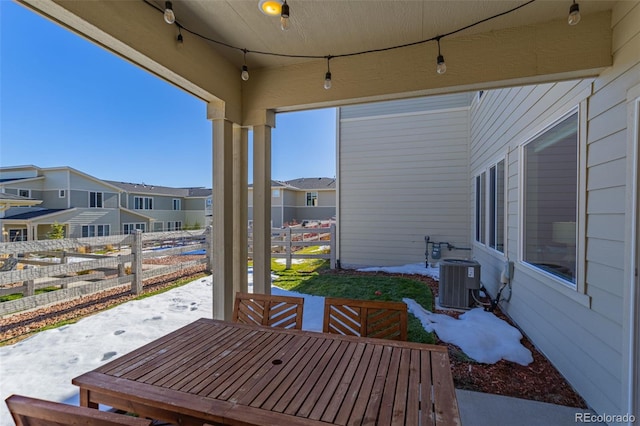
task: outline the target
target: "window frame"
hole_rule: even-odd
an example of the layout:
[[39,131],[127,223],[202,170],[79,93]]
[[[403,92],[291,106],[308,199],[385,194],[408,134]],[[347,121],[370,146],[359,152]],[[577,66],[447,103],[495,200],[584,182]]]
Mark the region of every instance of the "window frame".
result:
[[173,198],[172,201],[173,210],[175,211],[179,211],[182,210],[182,200],[178,198]]
[[[494,252],[499,256],[506,257],[507,248],[507,155],[505,152],[482,168],[474,175],[473,180],[475,198],[474,203],[474,221],[473,225],[474,235],[474,244],[485,248]],[[498,175],[500,162],[502,165],[502,192],[498,186]],[[498,249],[498,233],[501,229],[502,237],[502,250]],[[498,194],[501,192],[502,196],[502,208],[498,209]],[[502,212],[502,226],[499,226],[499,212]],[[492,170],[495,170],[495,181],[492,181]]]
[[[110,224],[87,224],[81,226],[81,235],[84,239],[84,237],[96,237],[107,236],[111,235],[110,232]],[[99,230],[102,226],[102,231]],[[85,233],[85,227],[87,232]]]
[[88,194],[88,207],[91,208],[104,208],[104,192],[98,191],[89,191]]
[[[30,198],[31,198],[31,189],[18,189],[17,191],[17,195],[21,197]],[[23,195],[23,193],[25,193],[28,195]]]
[[[519,205],[518,259],[518,263],[528,270],[546,279],[538,281],[544,284],[583,305],[587,307],[591,305],[590,298],[586,293],[586,276],[585,272],[586,244],[586,229],[587,167],[586,160],[587,146],[586,142],[588,121],[586,95],[583,100],[568,109],[556,114],[540,126],[520,145],[519,166],[519,194],[520,200]],[[575,284],[535,266],[524,260],[524,250],[525,210],[524,201],[526,180],[525,179],[525,147],[540,136],[576,112],[578,117],[577,130],[577,157],[576,161],[577,173],[576,189],[577,193],[576,220],[576,251]]]
[[140,229],[143,233],[146,232],[146,223],[142,222],[138,222],[136,223],[123,223],[122,226],[123,234],[128,235],[134,233],[130,231],[134,231]]
[[[306,191],[305,196],[305,206],[308,207],[318,207],[319,203],[319,196],[317,191]],[[311,205],[310,203],[311,200]]]
[[66,190],[64,189],[59,189],[58,192],[58,198],[66,198]]
[[153,210],[153,197],[139,196],[134,196],[134,210]]

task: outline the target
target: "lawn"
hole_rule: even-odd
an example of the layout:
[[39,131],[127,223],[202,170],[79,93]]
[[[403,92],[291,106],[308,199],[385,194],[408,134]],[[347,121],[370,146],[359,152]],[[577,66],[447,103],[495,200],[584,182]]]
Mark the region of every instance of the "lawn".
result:
[[[427,310],[433,310],[433,297],[429,288],[422,282],[408,278],[369,274],[335,273],[329,270],[326,261],[318,260],[310,260],[300,264],[294,264],[288,271],[283,264],[273,261],[271,266],[274,274],[279,276],[273,281],[274,285],[283,289],[311,295],[369,300],[392,301],[400,301],[404,298],[413,299]],[[409,312],[408,337],[409,341],[425,343],[434,343],[435,339],[432,333],[426,332],[417,318]]]

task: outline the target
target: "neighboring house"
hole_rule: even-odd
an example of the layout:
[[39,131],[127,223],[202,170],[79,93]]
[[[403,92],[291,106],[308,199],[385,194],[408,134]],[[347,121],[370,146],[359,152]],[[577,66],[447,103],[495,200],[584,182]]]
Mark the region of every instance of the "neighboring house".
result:
[[535,85],[339,108],[338,256],[343,266],[393,265],[425,261],[425,236],[473,251],[443,250],[444,257],[473,258],[481,263],[482,282],[494,298],[497,294],[506,262],[513,262],[510,283],[503,291],[501,306],[598,414],[624,414],[640,382],[636,324],[639,214],[638,166],[640,162],[640,9],[636,7],[634,16],[621,14],[613,16],[613,65],[596,78]]
[[[7,209],[18,207],[29,207],[37,205],[41,203],[41,200],[35,200],[31,198],[12,194],[0,193],[0,220],[4,219]],[[0,242],[14,240],[23,240],[23,235],[22,236],[23,229],[14,229],[8,230],[1,226]],[[26,238],[25,234],[24,238]]]
[[[336,179],[324,177],[301,178],[285,181],[272,181],[271,190],[271,213],[272,227],[280,227],[295,223],[300,223],[311,220],[326,220],[335,219],[336,211]],[[249,208],[248,213],[248,220],[253,220],[253,187],[249,184],[248,195]]]
[[211,195],[211,189],[201,188],[176,188],[152,185],[111,181],[105,181],[121,189],[120,205],[122,212],[123,233],[128,233],[132,229],[142,229],[150,232],[179,230],[185,228],[201,228],[210,224],[212,212]]
[[[171,231],[211,225],[212,215],[212,190],[205,188],[177,188],[137,183],[129,183],[99,179],[69,167],[42,168],[28,164],[28,166],[0,167],[0,221],[5,235],[2,241],[20,241],[44,239],[54,223],[63,224],[66,237],[80,237],[125,234],[140,230],[144,232]],[[336,210],[335,193],[335,178],[301,178],[285,182],[273,181],[272,194],[272,207],[274,226],[280,227],[287,223],[334,218]],[[249,221],[251,217],[252,188],[249,188]]]
[[84,237],[130,233],[138,229],[145,231],[177,230],[195,226],[202,227],[210,224],[211,210],[211,190],[203,188],[179,188],[157,187],[141,184],[131,184],[101,180],[69,167],[42,168],[30,165],[0,168],[0,193],[4,198],[17,197],[34,199],[34,203],[25,203],[21,206],[12,204],[4,211],[0,220],[8,241],[44,239],[54,223],[63,224],[66,237]]

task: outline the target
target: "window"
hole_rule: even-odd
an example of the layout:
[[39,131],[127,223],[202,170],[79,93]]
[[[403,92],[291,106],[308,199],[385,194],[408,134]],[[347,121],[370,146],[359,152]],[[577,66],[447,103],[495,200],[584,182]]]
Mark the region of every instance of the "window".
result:
[[62,190],[59,190],[59,198],[65,198],[66,196],[66,191],[64,189],[60,189]]
[[272,197],[275,198],[279,198],[280,196],[280,189],[273,189],[272,192]]
[[182,222],[180,221],[169,221],[171,222],[167,222],[167,230],[169,231],[173,231],[182,230]]
[[101,192],[89,192],[89,207],[94,208],[102,208],[103,206],[103,193]]
[[307,192],[306,195],[306,206],[317,206],[318,204],[318,193],[316,192]]
[[173,210],[181,210],[181,199],[173,199]]
[[578,202],[577,198],[578,184],[578,113],[576,112],[559,122],[524,146],[523,164],[524,168],[523,203],[523,260],[534,266],[576,285],[576,231]]
[[475,239],[477,243],[485,244],[489,247],[498,251],[504,253],[505,200],[505,160],[501,160],[489,166],[488,171],[484,171],[475,177]]
[[211,198],[207,198],[205,204],[206,207],[208,208],[212,206],[212,200]]
[[504,254],[505,196],[505,163],[502,159],[494,166],[490,167],[489,172],[489,212],[488,216],[489,222],[489,247],[490,247]]
[[485,244],[486,214],[485,210],[486,206],[485,196],[486,192],[486,172],[482,172],[480,175],[476,176],[475,183],[475,240],[480,243]]
[[145,223],[130,223],[128,224],[124,224],[123,227],[123,233],[125,234],[129,234],[133,233],[137,230],[141,230],[142,232],[146,232],[146,227]]
[[153,198],[149,197],[140,197],[136,196],[135,198],[134,196],[134,209],[143,210],[152,210],[153,208]]
[[31,198],[31,190],[27,189],[19,189],[18,191],[18,195],[22,197]]
[[104,225],[82,225],[82,237],[106,236],[110,235],[110,224]]
[[12,242],[27,241],[27,229],[25,228],[23,229],[10,229],[9,232],[9,241]]

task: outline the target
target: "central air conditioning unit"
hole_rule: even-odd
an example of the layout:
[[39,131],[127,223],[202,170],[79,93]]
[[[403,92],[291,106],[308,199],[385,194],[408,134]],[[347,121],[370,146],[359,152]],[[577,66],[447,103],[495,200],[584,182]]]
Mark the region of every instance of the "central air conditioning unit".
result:
[[441,306],[462,309],[469,309],[472,302],[472,297],[469,291],[480,289],[480,264],[476,261],[453,259],[447,259],[439,261],[439,302]]

